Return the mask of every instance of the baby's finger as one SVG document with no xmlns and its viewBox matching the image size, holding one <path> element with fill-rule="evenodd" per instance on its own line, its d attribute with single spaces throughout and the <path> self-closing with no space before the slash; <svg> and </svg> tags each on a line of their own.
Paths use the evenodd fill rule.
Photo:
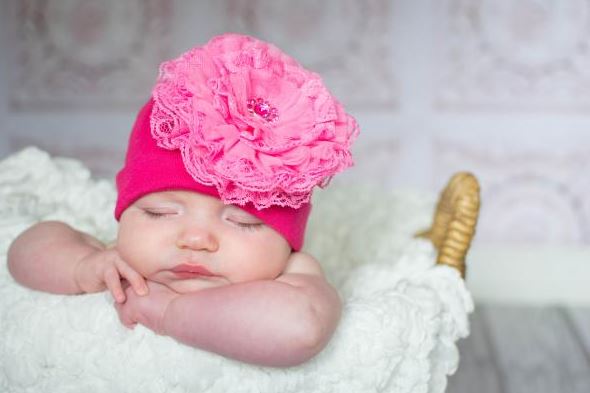
<svg viewBox="0 0 590 393">
<path fill-rule="evenodd" d="M 105 272 L 104 279 L 105 283 L 107 287 L 117 303 L 123 303 L 126 298 L 125 294 L 122 288 L 120 277 L 118 271 L 114 267 L 109 269 Z"/>
<path fill-rule="evenodd" d="M 123 260 L 117 261 L 117 267 L 120 273 L 130 284 L 133 288 L 137 295 L 142 296 L 147 295 L 148 289 L 143 276 L 138 273 L 126 263 Z"/>
</svg>

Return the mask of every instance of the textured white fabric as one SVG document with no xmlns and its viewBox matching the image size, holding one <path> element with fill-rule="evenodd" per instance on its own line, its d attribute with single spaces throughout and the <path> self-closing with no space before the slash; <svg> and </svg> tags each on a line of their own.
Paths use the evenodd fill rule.
<svg viewBox="0 0 590 393">
<path fill-rule="evenodd" d="M 131 331 L 120 325 L 108 293 L 76 296 L 51 295 L 26 289 L 15 283 L 6 269 L 6 252 L 11 242 L 22 230 L 39 220 L 60 219 L 107 242 L 115 238 L 116 225 L 112 213 L 116 195 L 111 182 L 92 180 L 86 167 L 74 160 L 54 158 L 36 148 L 28 148 L 0 162 L 0 392 L 278 392 L 444 392 L 447 375 L 454 372 L 458 364 L 457 339 L 468 335 L 468 314 L 473 308 L 472 300 L 457 272 L 450 268 L 434 265 L 434 251 L 428 242 L 412 238 L 412 233 L 428 225 L 434 200 L 410 193 L 386 194 L 357 188 L 353 193 L 337 183 L 316 193 L 306 248 L 322 261 L 329 278 L 339 289 L 344 301 L 343 317 L 333 339 L 320 355 L 302 366 L 284 369 L 251 366 L 179 344 L 169 337 L 158 336 L 140 325 Z"/>
</svg>

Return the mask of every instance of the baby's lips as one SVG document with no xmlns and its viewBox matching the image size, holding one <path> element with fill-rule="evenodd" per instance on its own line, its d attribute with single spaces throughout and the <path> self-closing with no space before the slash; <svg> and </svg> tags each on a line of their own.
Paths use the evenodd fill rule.
<svg viewBox="0 0 590 393">
<path fill-rule="evenodd" d="M 169 270 L 178 275 L 193 275 L 202 276 L 213 277 L 218 275 L 212 272 L 204 266 L 199 264 L 194 264 L 182 263 Z"/>
</svg>

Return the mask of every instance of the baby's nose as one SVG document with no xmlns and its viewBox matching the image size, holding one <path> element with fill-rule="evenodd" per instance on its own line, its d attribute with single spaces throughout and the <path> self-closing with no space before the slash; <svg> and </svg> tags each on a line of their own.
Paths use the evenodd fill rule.
<svg viewBox="0 0 590 393">
<path fill-rule="evenodd" d="M 217 251 L 219 246 L 217 238 L 211 231 L 206 228 L 192 226 L 185 229 L 179 236 L 176 243 L 178 248 L 185 249 L 203 250 L 212 251 Z"/>
</svg>

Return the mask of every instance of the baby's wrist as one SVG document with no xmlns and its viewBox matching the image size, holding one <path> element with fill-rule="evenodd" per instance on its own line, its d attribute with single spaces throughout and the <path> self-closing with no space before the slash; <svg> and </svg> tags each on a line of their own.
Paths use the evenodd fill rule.
<svg viewBox="0 0 590 393">
<path fill-rule="evenodd" d="M 162 313 L 161 313 L 159 322 L 156 327 L 157 328 L 156 332 L 161 335 L 166 336 L 170 336 L 169 327 L 167 321 L 174 319 L 170 316 L 173 303 L 182 295 L 179 294 L 173 297 L 166 305 Z"/>
<path fill-rule="evenodd" d="M 92 255 L 98 252 L 101 252 L 101 250 L 96 248 L 92 248 L 89 252 L 85 254 L 75 262 L 74 267 L 73 273 L 74 283 L 78 293 L 80 294 L 92 292 L 85 284 L 85 278 L 89 277 L 85 270 L 90 268 L 88 265 Z"/>
<path fill-rule="evenodd" d="M 86 293 L 86 292 L 83 288 L 80 277 L 81 276 L 83 267 L 82 266 L 85 258 L 81 258 L 75 262 L 73 271 L 74 285 L 76 289 L 76 293 L 81 294 Z"/>
</svg>

